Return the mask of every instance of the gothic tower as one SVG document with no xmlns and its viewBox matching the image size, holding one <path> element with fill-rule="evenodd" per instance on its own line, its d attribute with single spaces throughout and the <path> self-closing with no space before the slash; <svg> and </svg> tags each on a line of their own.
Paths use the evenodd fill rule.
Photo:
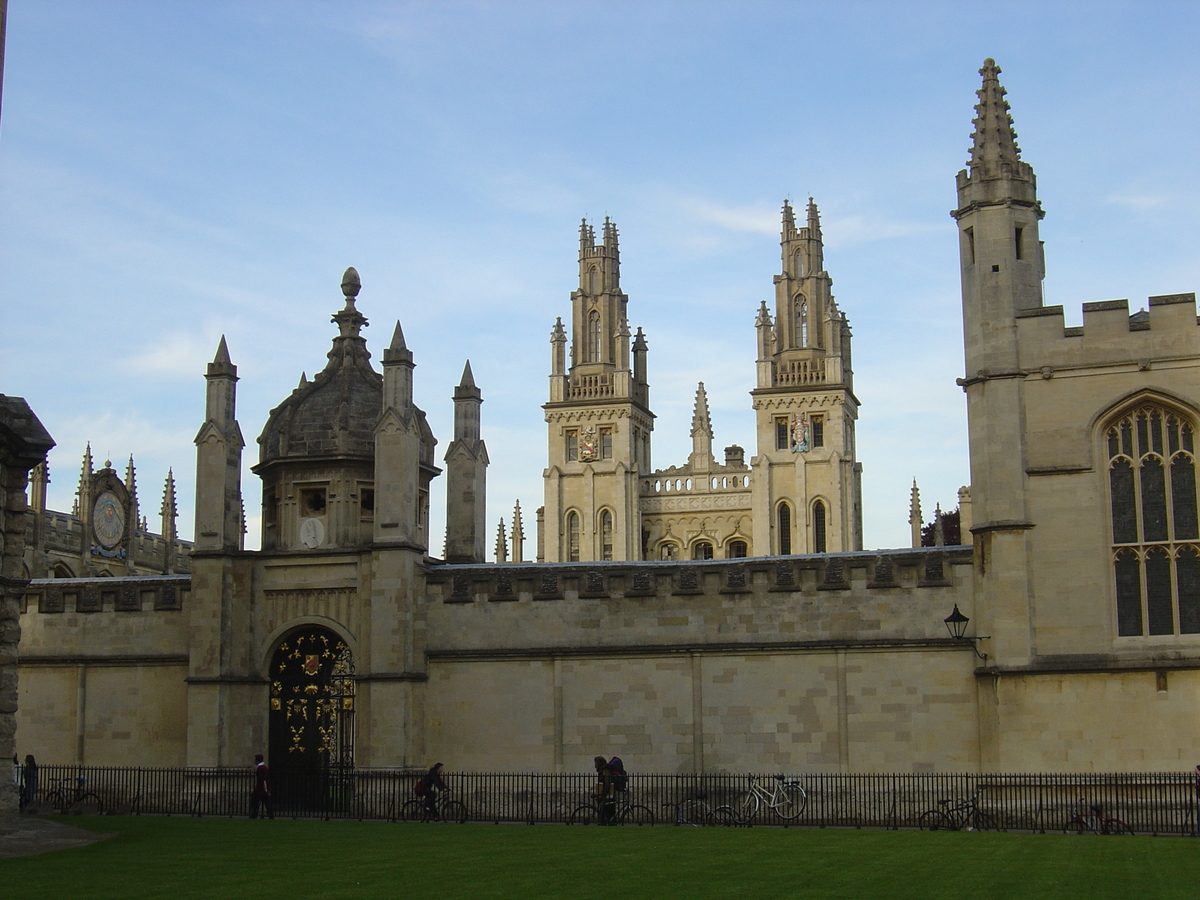
<svg viewBox="0 0 1200 900">
<path fill-rule="evenodd" d="M 567 334 L 559 318 L 551 335 L 552 365 L 549 402 L 544 405 L 548 431 L 549 461 L 545 471 L 544 554 L 547 561 L 628 560 L 642 558 L 641 517 L 638 502 L 638 474 L 650 470 L 650 439 L 654 417 L 649 408 L 646 374 L 646 341 L 639 329 L 632 343 L 626 312 L 628 298 L 620 291 L 618 233 L 615 224 L 605 218 L 602 243 L 596 244 L 594 229 L 584 220 L 580 229 L 579 288 L 571 294 L 572 310 L 570 362 L 567 366 Z"/>
<path fill-rule="evenodd" d="M 1030 651 L 1028 623 L 1032 589 L 1027 580 L 1029 530 L 1033 527 L 1027 506 L 1025 378 L 1019 354 L 1017 319 L 1021 313 L 1041 307 L 1044 264 L 1037 226 L 1044 214 L 1036 193 L 1036 178 L 1030 165 L 1022 161 L 996 62 L 988 58 L 983 65 L 968 167 L 956 175 L 958 207 L 952 214 L 958 223 L 966 374 L 960 383 L 966 391 L 970 450 L 972 515 L 981 592 L 977 599 L 980 630 L 995 636 L 993 651 L 1023 659 Z"/>
<path fill-rule="evenodd" d="M 797 228 L 793 208 L 785 200 L 781 240 L 783 272 L 775 277 L 775 315 L 762 303 L 757 319 L 757 386 L 751 393 L 757 421 L 758 454 L 754 460 L 754 543 L 756 555 L 853 551 L 862 548 L 861 501 L 861 465 L 856 460 L 854 428 L 860 406 L 853 392 L 850 327 L 831 294 L 832 280 L 823 267 L 823 245 L 818 208 L 809 198 L 806 227 Z"/>
<path fill-rule="evenodd" d="M 474 382 L 470 364 L 467 360 L 459 386 L 454 390 L 454 437 L 445 454 L 447 491 L 445 560 L 450 563 L 477 563 L 485 561 L 486 503 L 486 472 L 489 462 L 485 444 L 481 437 L 481 392 Z"/>
</svg>

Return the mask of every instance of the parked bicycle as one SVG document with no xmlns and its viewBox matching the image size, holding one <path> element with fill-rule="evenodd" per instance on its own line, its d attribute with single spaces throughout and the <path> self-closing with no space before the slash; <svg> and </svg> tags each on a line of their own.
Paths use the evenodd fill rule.
<svg viewBox="0 0 1200 900">
<path fill-rule="evenodd" d="M 750 823 L 758 813 L 764 804 L 782 819 L 791 820 L 798 818 L 807 806 L 807 794 L 797 780 L 780 775 L 772 776 L 770 781 L 751 775 L 749 779 L 749 790 L 738 798 L 733 808 L 737 820 L 742 823 Z"/>
<path fill-rule="evenodd" d="M 711 807 L 703 797 L 697 797 L 678 802 L 663 802 L 664 809 L 671 808 L 670 818 L 673 824 L 689 826 L 731 826 L 737 824 L 737 817 L 733 807 L 726 805 Z"/>
<path fill-rule="evenodd" d="M 655 821 L 652 811 L 644 805 L 632 803 L 627 793 L 608 801 L 610 805 L 606 815 L 602 805 L 603 801 L 596 799 L 575 808 L 567 819 L 568 825 L 592 825 L 603 824 L 636 825 L 653 825 Z"/>
<path fill-rule="evenodd" d="M 992 814 L 979 808 L 978 801 L 982 789 L 977 789 L 970 797 L 955 801 L 951 799 L 938 799 L 938 807 L 924 812 L 918 818 L 918 824 L 921 830 L 935 831 L 940 830 L 956 831 L 961 830 L 998 830 L 998 822 Z"/>
<path fill-rule="evenodd" d="M 404 803 L 401 812 L 401 820 L 407 822 L 445 822 L 459 824 L 466 823 L 468 816 L 468 811 L 464 803 L 456 799 L 451 798 L 448 793 L 444 792 L 434 802 L 432 812 L 426 808 L 424 798 L 418 797 L 411 798 Z"/>
<path fill-rule="evenodd" d="M 86 777 L 81 775 L 74 780 L 73 786 L 70 779 L 61 779 L 46 793 L 46 802 L 61 814 L 80 811 L 94 811 L 98 814 L 104 814 L 104 808 L 100 796 L 95 792 L 86 790 Z"/>
<path fill-rule="evenodd" d="M 1117 818 L 1103 815 L 1102 808 L 1099 804 L 1092 804 L 1088 807 L 1086 812 L 1080 811 L 1084 801 L 1080 800 L 1073 815 L 1066 823 L 1063 828 L 1064 833 L 1077 834 L 1090 833 L 1108 835 L 1133 835 L 1134 831 L 1132 827 L 1122 820 Z"/>
</svg>

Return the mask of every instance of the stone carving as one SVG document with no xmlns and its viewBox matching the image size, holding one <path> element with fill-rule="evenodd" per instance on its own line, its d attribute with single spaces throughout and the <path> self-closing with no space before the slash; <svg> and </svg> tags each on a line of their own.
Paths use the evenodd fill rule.
<svg viewBox="0 0 1200 900">
<path fill-rule="evenodd" d="M 541 573 L 539 589 L 539 594 L 546 595 L 558 594 L 558 577 L 555 572 L 546 570 Z"/>
<path fill-rule="evenodd" d="M 599 571 L 594 570 L 586 572 L 585 583 L 585 591 L 588 593 L 603 593 L 605 588 L 603 573 Z"/>
<path fill-rule="evenodd" d="M 778 562 L 775 567 L 775 587 L 794 587 L 796 583 L 794 570 L 790 562 Z"/>
<path fill-rule="evenodd" d="M 728 568 L 726 575 L 726 587 L 730 589 L 744 589 L 747 585 L 747 574 L 746 569 L 742 566 Z"/>
<path fill-rule="evenodd" d="M 636 571 L 633 576 L 632 587 L 633 591 L 642 591 L 649 592 L 653 590 L 653 587 L 650 574 L 645 571 Z"/>
</svg>

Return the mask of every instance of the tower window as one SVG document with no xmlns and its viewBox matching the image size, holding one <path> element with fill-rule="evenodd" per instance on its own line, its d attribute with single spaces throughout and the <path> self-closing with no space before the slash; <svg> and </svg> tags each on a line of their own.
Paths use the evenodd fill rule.
<svg viewBox="0 0 1200 900">
<path fill-rule="evenodd" d="M 791 510 L 787 503 L 781 503 L 778 508 L 777 516 L 778 522 L 778 531 L 779 551 L 780 555 L 790 555 L 792 551 L 792 542 L 791 538 L 792 522 Z"/>
<path fill-rule="evenodd" d="M 360 487 L 359 491 L 360 495 L 360 515 L 365 518 L 373 517 L 375 505 L 375 493 L 373 487 Z"/>
<path fill-rule="evenodd" d="M 809 345 L 808 334 L 808 309 L 807 304 L 803 297 L 799 297 L 796 304 L 797 316 L 797 334 L 799 347 L 806 347 Z"/>
<path fill-rule="evenodd" d="M 263 501 L 263 513 L 264 525 L 269 528 L 277 526 L 278 518 L 278 499 L 275 489 L 264 492 Z"/>
<path fill-rule="evenodd" d="M 1118 635 L 1127 636 L 1186 634 L 1200 633 L 1200 536 L 1196 484 L 1193 422 L 1156 405 L 1145 405 L 1112 422 L 1105 436 L 1109 458 L 1109 496 Z"/>
<path fill-rule="evenodd" d="M 574 429 L 570 429 L 565 432 L 566 456 L 566 461 L 578 461 L 578 431 Z"/>
<path fill-rule="evenodd" d="M 613 455 L 613 434 L 611 428 L 601 428 L 599 431 L 599 459 L 611 459 Z"/>
<path fill-rule="evenodd" d="M 776 450 L 785 450 L 790 449 L 790 424 L 787 416 L 776 416 L 775 421 Z"/>
<path fill-rule="evenodd" d="M 975 238 L 973 228 L 965 228 L 964 234 L 966 245 L 966 253 L 967 259 L 970 264 L 974 264 L 976 260 L 975 257 Z"/>
<path fill-rule="evenodd" d="M 612 514 L 609 510 L 605 510 L 601 513 L 600 520 L 601 554 L 601 560 L 613 560 L 613 519 Z"/>
<path fill-rule="evenodd" d="M 300 515 L 307 517 L 324 515 L 326 508 L 326 488 L 305 488 L 300 490 Z"/>
<path fill-rule="evenodd" d="M 813 541 L 814 553 L 827 553 L 826 528 L 826 509 L 823 501 L 817 500 L 813 506 Z"/>
<path fill-rule="evenodd" d="M 578 514 L 574 512 L 569 512 L 567 518 L 567 539 L 568 561 L 575 562 L 580 561 L 580 523 Z"/>
<path fill-rule="evenodd" d="M 593 310 L 589 313 L 588 322 L 588 333 L 589 361 L 594 362 L 602 362 L 601 351 L 602 345 L 600 315 L 597 310 Z"/>
<path fill-rule="evenodd" d="M 796 278 L 801 278 L 805 276 L 804 263 L 804 258 L 803 251 L 799 249 L 794 253 L 794 273 Z"/>
<path fill-rule="evenodd" d="M 590 268 L 588 275 L 588 293 L 594 295 L 598 292 L 598 268 L 594 266 Z"/>
<path fill-rule="evenodd" d="M 1022 239 L 1023 227 L 1015 227 L 1014 232 L 1014 242 L 1015 256 L 1018 260 L 1023 258 Z"/>
<path fill-rule="evenodd" d="M 815 415 L 810 418 L 811 428 L 811 443 L 812 447 L 817 448 L 824 446 L 823 435 L 823 416 Z"/>
</svg>

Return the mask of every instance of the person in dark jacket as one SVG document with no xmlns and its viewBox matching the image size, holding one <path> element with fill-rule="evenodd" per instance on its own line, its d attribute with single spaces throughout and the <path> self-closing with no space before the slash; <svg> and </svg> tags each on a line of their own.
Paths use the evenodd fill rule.
<svg viewBox="0 0 1200 900">
<path fill-rule="evenodd" d="M 597 782 L 593 794 L 600 811 L 599 824 L 604 825 L 614 825 L 616 818 L 616 800 L 614 792 L 614 781 L 612 769 L 604 756 L 595 756 L 594 762 L 597 778 Z"/>
<path fill-rule="evenodd" d="M 438 817 L 437 804 L 439 793 L 450 791 L 442 778 L 443 763 L 438 762 L 429 769 L 422 779 L 424 786 L 423 796 L 426 819 L 434 819 Z"/>
<path fill-rule="evenodd" d="M 259 817 L 260 808 L 265 807 L 265 814 L 267 818 L 274 819 L 269 784 L 269 771 L 262 754 L 255 754 L 255 784 L 251 795 L 250 818 L 254 819 Z"/>
<path fill-rule="evenodd" d="M 32 806 L 38 783 L 38 768 L 33 754 L 28 754 L 25 758 L 25 763 L 22 773 L 22 786 L 19 803 L 20 809 Z"/>
</svg>

